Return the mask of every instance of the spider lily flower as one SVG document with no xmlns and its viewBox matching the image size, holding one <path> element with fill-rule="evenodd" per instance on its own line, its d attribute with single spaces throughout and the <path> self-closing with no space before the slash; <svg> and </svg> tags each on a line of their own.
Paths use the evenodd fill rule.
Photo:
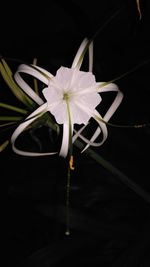
<svg viewBox="0 0 150 267">
<path fill-rule="evenodd" d="M 33 112 L 29 115 L 25 121 L 18 126 L 11 137 L 12 147 L 15 152 L 22 155 L 31 156 L 51 155 L 59 152 L 58 151 L 43 153 L 38 153 L 19 150 L 16 146 L 16 140 L 25 129 L 42 115 L 46 112 L 50 112 L 55 118 L 57 125 L 63 125 L 62 141 L 59 153 L 60 156 L 66 157 L 72 148 L 73 144 L 78 137 L 85 142 L 85 147 L 82 152 L 86 150 L 89 146 L 93 146 L 97 147 L 103 144 L 107 138 L 108 134 L 107 127 L 106 128 L 107 123 L 114 113 L 122 101 L 123 95 L 116 84 L 107 82 L 96 82 L 96 78 L 92 72 L 93 66 L 93 43 L 88 41 L 87 39 L 84 39 L 80 46 L 74 59 L 71 68 L 61 66 L 57 71 L 56 75 L 54 76 L 46 70 L 37 66 L 21 64 L 14 76 L 15 80 L 22 89 L 30 98 L 40 106 Z M 21 73 L 26 73 L 41 81 L 45 86 L 42 92 L 45 99 L 45 101 L 25 82 L 21 76 Z M 106 113 L 103 117 L 100 114 L 97 109 L 102 100 L 100 93 L 110 92 L 111 91 L 116 92 L 116 97 Z M 92 118 L 97 123 L 97 127 L 93 135 L 89 139 L 83 134 L 86 127 L 90 127 Z M 80 70 L 87 47 L 89 50 L 89 70 L 86 72 Z M 97 140 L 100 134 L 102 138 L 99 142 Z M 75 129 L 78 124 L 78 130 Z"/>
</svg>

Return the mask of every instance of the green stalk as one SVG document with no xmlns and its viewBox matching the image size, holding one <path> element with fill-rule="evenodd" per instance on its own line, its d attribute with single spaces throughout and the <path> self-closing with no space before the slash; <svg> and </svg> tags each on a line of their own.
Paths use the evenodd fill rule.
<svg viewBox="0 0 150 267">
<path fill-rule="evenodd" d="M 67 236 L 70 235 L 70 186 L 71 176 L 71 172 L 73 169 L 72 163 L 73 159 L 73 152 L 72 135 L 72 129 L 71 124 L 72 126 L 71 118 L 71 114 L 69 106 L 69 102 L 68 100 L 69 96 L 67 94 L 63 96 L 66 101 L 67 109 L 68 113 L 69 125 L 69 151 L 68 168 L 67 177 L 66 194 L 66 229 L 65 233 Z"/>
</svg>

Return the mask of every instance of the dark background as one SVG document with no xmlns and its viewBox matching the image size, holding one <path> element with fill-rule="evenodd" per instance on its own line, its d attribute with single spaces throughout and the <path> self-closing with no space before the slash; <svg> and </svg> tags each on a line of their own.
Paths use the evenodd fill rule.
<svg viewBox="0 0 150 267">
<path fill-rule="evenodd" d="M 72 173 L 70 223 L 71 233 L 69 237 L 65 237 L 65 204 L 66 182 L 66 160 L 57 157 L 33 158 L 18 156 L 9 147 L 0 156 L 2 177 L 8 182 L 8 201 L 7 212 L 8 246 L 7 251 L 8 265 L 23 267 L 32 266 L 41 267 L 66 265 L 67 266 L 76 266 L 80 264 L 84 266 L 135 266 L 148 267 L 150 262 L 150 232 L 149 228 L 150 222 L 150 205 L 149 196 L 146 200 L 114 175 L 93 160 L 86 153 L 81 155 L 79 150 L 75 148 L 75 171 Z M 149 58 L 150 37 L 149 35 L 150 1 L 141 0 L 142 19 L 140 20 L 135 1 L 107 0 L 89 2 L 85 1 L 46 1 L 40 2 L 20 2 L 16 4 L 12 2 L 1 7 L 1 55 L 7 59 L 11 65 L 15 64 L 8 58 L 14 58 L 30 63 L 37 56 L 39 66 L 43 67 L 53 73 L 61 66 L 70 66 L 80 44 L 85 37 L 91 38 L 95 33 L 112 15 L 117 9 L 121 11 L 111 21 L 96 37 L 94 41 L 94 73 L 98 81 L 108 81 L 133 68 L 139 66 L 136 70 L 116 82 L 124 94 L 123 102 L 110 121 L 119 124 L 135 124 L 148 123 L 150 118 L 150 110 L 149 63 L 144 64 Z M 108 127 L 109 136 L 104 145 L 95 151 L 114 165 L 150 195 L 149 149 L 150 145 L 150 127 L 138 128 L 140 129 L 129 129 Z M 3 87 L 0 93 L 4 95 Z"/>
</svg>

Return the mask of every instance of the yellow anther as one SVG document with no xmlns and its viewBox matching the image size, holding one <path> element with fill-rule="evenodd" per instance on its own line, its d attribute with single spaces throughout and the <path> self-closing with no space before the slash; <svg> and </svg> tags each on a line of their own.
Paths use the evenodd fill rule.
<svg viewBox="0 0 150 267">
<path fill-rule="evenodd" d="M 73 165 L 73 156 L 71 155 L 69 163 L 70 169 L 70 170 L 74 170 L 75 169 Z"/>
</svg>

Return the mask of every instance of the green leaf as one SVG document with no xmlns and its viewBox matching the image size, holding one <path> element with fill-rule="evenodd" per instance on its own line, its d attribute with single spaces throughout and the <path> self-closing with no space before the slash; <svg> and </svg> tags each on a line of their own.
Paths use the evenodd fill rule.
<svg viewBox="0 0 150 267">
<path fill-rule="evenodd" d="M 23 119 L 23 117 L 15 116 L 0 116 L 0 121 L 19 121 Z"/>
<path fill-rule="evenodd" d="M 35 104 L 21 89 L 15 82 L 12 76 L 12 74 L 11 70 L 8 65 L 4 59 L 1 59 L 0 66 L 0 71 L 2 76 L 6 83 L 18 100 L 22 102 L 25 105 L 31 110 L 35 105 Z"/>
<path fill-rule="evenodd" d="M 33 79 L 34 85 L 34 89 L 37 95 L 39 95 L 38 83 L 36 78 Z M 34 58 L 33 63 L 33 65 L 37 65 L 37 58 Z"/>
<path fill-rule="evenodd" d="M 29 112 L 26 110 L 22 109 L 15 106 L 10 105 L 5 103 L 0 103 L 0 107 L 7 109 L 12 110 L 19 113 L 23 114 L 27 114 Z"/>
<path fill-rule="evenodd" d="M 9 144 L 9 140 L 6 140 L 5 142 L 0 145 L 0 152 L 2 152 L 7 146 Z"/>
</svg>

